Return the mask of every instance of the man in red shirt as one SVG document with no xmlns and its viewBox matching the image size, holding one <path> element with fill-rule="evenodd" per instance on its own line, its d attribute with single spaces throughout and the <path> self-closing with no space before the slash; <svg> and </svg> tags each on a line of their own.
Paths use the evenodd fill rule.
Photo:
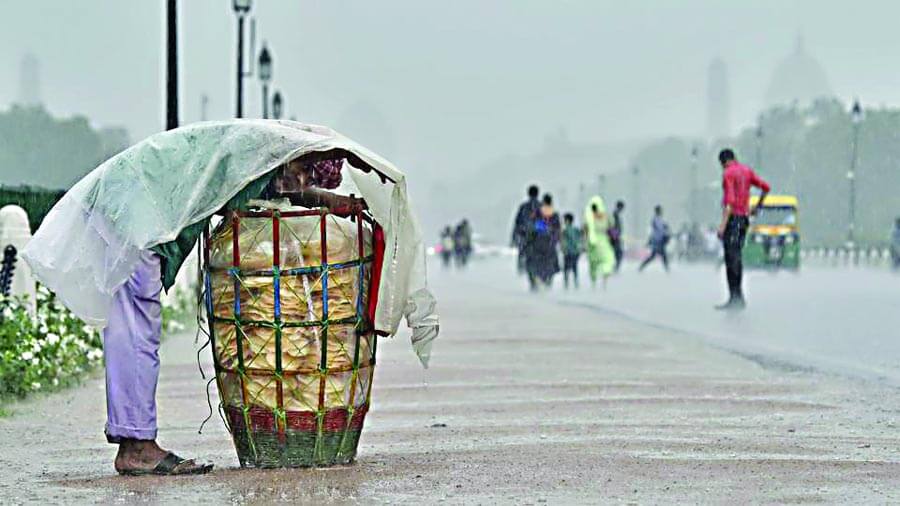
<svg viewBox="0 0 900 506">
<path fill-rule="evenodd" d="M 770 185 L 757 176 L 751 168 L 738 162 L 732 149 L 723 149 L 719 154 L 719 160 L 723 168 L 723 217 L 717 233 L 723 242 L 726 273 L 729 290 L 729 300 L 724 304 L 716 307 L 723 310 L 742 309 L 746 306 L 741 286 L 742 280 L 742 250 L 749 224 L 749 214 L 755 214 L 756 209 L 749 210 L 750 191 L 753 186 L 761 189 L 762 193 L 757 207 L 761 206 L 770 189 Z"/>
</svg>

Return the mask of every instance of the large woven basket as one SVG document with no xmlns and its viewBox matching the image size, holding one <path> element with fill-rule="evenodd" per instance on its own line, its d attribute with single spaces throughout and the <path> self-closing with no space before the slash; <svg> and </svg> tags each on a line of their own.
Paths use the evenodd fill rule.
<svg viewBox="0 0 900 506">
<path fill-rule="evenodd" d="M 373 235 L 381 236 L 360 200 L 351 207 L 339 210 L 292 208 L 288 210 L 262 210 L 230 213 L 214 231 L 205 235 L 204 254 L 205 299 L 215 368 L 222 409 L 242 467 L 295 467 L 343 464 L 353 461 L 369 403 L 375 363 L 376 339 L 371 323 L 374 310 L 370 294 L 375 250 Z"/>
</svg>

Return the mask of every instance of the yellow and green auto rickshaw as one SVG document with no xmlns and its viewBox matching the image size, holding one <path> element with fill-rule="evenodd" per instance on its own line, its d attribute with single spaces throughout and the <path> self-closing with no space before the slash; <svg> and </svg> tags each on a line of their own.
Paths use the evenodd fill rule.
<svg viewBox="0 0 900 506">
<path fill-rule="evenodd" d="M 798 220 L 798 200 L 794 195 L 767 195 L 762 206 L 758 208 L 755 217 L 751 218 L 751 222 L 743 251 L 743 262 L 745 267 L 752 268 L 783 269 L 798 270 L 800 265 L 800 240 Z M 750 202 L 752 210 L 759 204 L 759 196 L 752 196 Z"/>
</svg>

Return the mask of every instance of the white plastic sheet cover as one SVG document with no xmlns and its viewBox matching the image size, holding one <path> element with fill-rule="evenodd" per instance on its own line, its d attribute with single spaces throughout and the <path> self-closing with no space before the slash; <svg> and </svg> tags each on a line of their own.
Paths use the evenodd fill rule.
<svg viewBox="0 0 900 506">
<path fill-rule="evenodd" d="M 308 153 L 344 148 L 389 179 L 384 182 L 378 174 L 344 164 L 341 193 L 355 192 L 366 200 L 375 219 L 385 228 L 386 248 L 375 327 L 394 336 L 404 315 L 412 331 L 412 344 L 423 365 L 427 366 L 432 342 L 438 335 L 439 325 L 435 300 L 426 285 L 425 255 L 420 229 L 408 200 L 405 175 L 383 158 L 327 127 L 277 120 L 231 120 L 222 122 L 204 122 L 153 135 L 103 163 L 72 187 L 48 214 L 23 254 L 38 279 L 52 290 L 77 315 L 90 324 L 104 327 L 113 295 L 135 269 L 142 251 L 173 240 L 184 227 L 209 217 L 248 184 L 282 164 Z"/>
</svg>

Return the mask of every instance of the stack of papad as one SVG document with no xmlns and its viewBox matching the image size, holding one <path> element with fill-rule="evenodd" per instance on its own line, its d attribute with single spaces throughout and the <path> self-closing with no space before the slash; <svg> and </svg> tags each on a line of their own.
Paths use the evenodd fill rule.
<svg viewBox="0 0 900 506">
<path fill-rule="evenodd" d="M 240 219 L 238 239 L 240 259 L 239 271 L 232 272 L 232 223 L 226 220 L 213 232 L 210 245 L 211 290 L 215 333 L 215 355 L 222 368 L 236 371 L 238 367 L 237 335 L 242 335 L 246 393 L 242 392 L 238 374 L 224 373 L 222 377 L 223 400 L 226 406 L 255 406 L 270 409 L 277 408 L 275 304 L 275 279 L 271 272 L 273 265 L 273 218 L 244 218 Z M 315 411 L 319 404 L 321 354 L 324 329 L 319 323 L 323 321 L 323 276 L 321 272 L 299 275 L 283 274 L 289 269 L 322 266 L 320 216 L 280 217 L 280 296 L 282 329 L 281 334 L 284 409 L 288 411 Z M 372 337 L 367 333 L 359 335 L 359 369 L 354 399 L 349 399 L 357 337 L 357 317 L 367 306 L 370 263 L 367 263 L 361 285 L 359 266 L 328 271 L 328 316 L 326 364 L 328 370 L 324 386 L 324 408 L 358 406 L 364 404 L 368 387 Z M 326 215 L 327 259 L 330 266 L 360 259 L 357 222 L 331 215 Z M 372 255 L 371 228 L 365 223 L 363 257 Z M 240 296 L 239 318 L 235 318 L 235 272 L 237 276 Z M 313 326 L 291 326 L 307 322 Z"/>
</svg>

